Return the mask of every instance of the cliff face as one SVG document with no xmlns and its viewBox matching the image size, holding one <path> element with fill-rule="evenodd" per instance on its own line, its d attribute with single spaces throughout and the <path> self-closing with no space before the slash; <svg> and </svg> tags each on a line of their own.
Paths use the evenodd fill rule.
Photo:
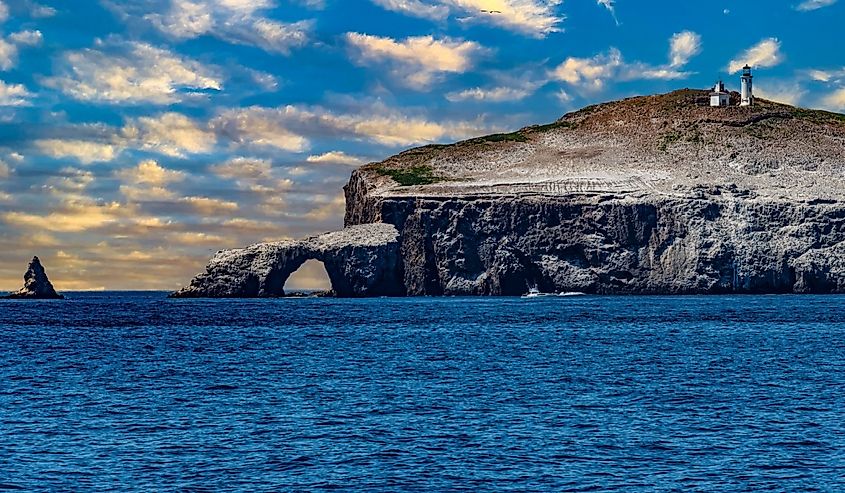
<svg viewBox="0 0 845 493">
<path fill-rule="evenodd" d="M 550 125 L 444 146 L 418 148 L 354 171 L 347 188 L 346 225 L 383 221 L 395 225 L 400 233 L 404 282 L 408 295 L 517 295 L 535 283 L 543 291 L 581 291 L 597 293 L 728 293 L 845 292 L 845 133 L 845 116 L 809 111 L 764 101 L 752 108 L 708 108 L 695 103 L 703 95 L 691 90 L 674 93 L 607 104 L 575 112 Z"/>
<path fill-rule="evenodd" d="M 361 251 L 360 240 L 311 246 L 315 239 L 257 246 L 219 254 L 180 296 L 277 296 L 288 275 L 308 257 L 323 259 L 338 296 L 406 295 L 518 295 L 534 284 L 544 291 L 581 291 L 593 293 L 845 293 L 845 115 L 801 109 L 757 99 L 755 107 L 708 108 L 706 91 L 685 90 L 663 95 L 635 98 L 591 107 L 566 115 L 554 123 L 447 145 L 436 145 L 413 149 L 354 171 L 346 188 L 346 229 L 379 238 Z M 389 235 L 377 233 L 387 226 Z"/>
<path fill-rule="evenodd" d="M 401 232 L 401 252 L 406 290 L 411 295 L 517 295 L 525 292 L 528 285 L 537 285 L 542 291 L 581 291 L 593 293 L 810 293 L 845 292 L 845 205 L 797 203 L 753 200 L 724 193 L 700 198 L 627 199 L 581 199 L 525 197 L 454 199 L 386 199 L 362 202 L 370 205 L 369 217 L 395 223 Z"/>
</svg>

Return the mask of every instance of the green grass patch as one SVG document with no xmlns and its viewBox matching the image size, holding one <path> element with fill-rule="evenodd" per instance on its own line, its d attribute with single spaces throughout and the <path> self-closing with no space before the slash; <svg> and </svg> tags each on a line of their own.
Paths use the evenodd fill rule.
<svg viewBox="0 0 845 493">
<path fill-rule="evenodd" d="M 443 180 L 436 176 L 432 167 L 427 165 L 420 165 L 407 168 L 398 169 L 382 167 L 377 167 L 374 171 L 383 176 L 389 176 L 401 186 L 411 186 L 426 185 L 436 183 Z"/>
<path fill-rule="evenodd" d="M 480 137 L 474 140 L 484 142 L 527 142 L 528 138 L 519 131 L 518 132 L 493 134 L 491 135 Z"/>
<path fill-rule="evenodd" d="M 544 132 L 555 129 L 562 128 L 573 128 L 576 126 L 574 123 L 567 121 L 557 121 L 552 123 L 541 125 L 537 125 L 530 127 L 532 131 L 540 132 Z"/>
</svg>

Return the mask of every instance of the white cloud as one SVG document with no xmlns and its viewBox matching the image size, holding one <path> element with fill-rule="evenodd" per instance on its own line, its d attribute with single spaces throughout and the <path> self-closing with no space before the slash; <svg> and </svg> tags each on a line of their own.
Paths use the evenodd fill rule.
<svg viewBox="0 0 845 493">
<path fill-rule="evenodd" d="M 422 88 L 427 86 L 441 74 L 450 73 L 463 73 L 473 65 L 474 58 L 485 50 L 475 42 L 448 38 L 436 39 L 432 36 L 409 37 L 399 41 L 390 38 L 357 33 L 346 33 L 346 41 L 355 49 L 357 61 L 362 64 L 389 62 L 394 66 L 393 72 L 396 77 L 411 87 Z"/>
<path fill-rule="evenodd" d="M 168 169 L 161 166 L 154 160 L 146 160 L 139 163 L 136 167 L 119 170 L 115 174 L 124 181 L 129 184 L 140 184 L 154 186 L 164 186 L 171 183 L 183 181 L 186 177 L 185 173 L 180 171 Z"/>
<path fill-rule="evenodd" d="M 4 22 L 8 19 L 9 15 L 9 10 L 7 5 L 1 0 L 0 1 L 0 22 Z"/>
<path fill-rule="evenodd" d="M 617 48 L 611 48 L 607 53 L 599 54 L 589 58 L 569 57 L 549 74 L 552 78 L 586 90 L 602 90 L 608 80 L 628 81 L 633 80 L 649 80 L 653 79 L 666 80 L 682 79 L 687 77 L 691 74 L 680 69 L 687 64 L 690 58 L 700 52 L 700 35 L 689 31 L 674 34 L 670 39 L 669 62 L 664 65 L 655 66 L 640 62 L 625 62 L 621 53 Z"/>
<path fill-rule="evenodd" d="M 830 6 L 836 3 L 839 0 L 806 0 L 796 6 L 796 10 L 803 11 L 811 11 Z"/>
<path fill-rule="evenodd" d="M 783 56 L 780 51 L 781 43 L 777 38 L 769 38 L 763 40 L 745 51 L 729 62 L 728 69 L 728 73 L 735 73 L 741 70 L 747 64 L 755 68 L 774 67 L 783 61 Z"/>
<path fill-rule="evenodd" d="M 373 0 L 374 3 L 388 10 L 402 13 L 406 15 L 437 20 L 444 20 L 449 16 L 450 10 L 448 6 L 434 2 L 425 2 L 418 0 Z"/>
<path fill-rule="evenodd" d="M 123 137 L 135 143 L 138 148 L 148 150 L 175 157 L 183 157 L 187 154 L 207 153 L 213 149 L 216 143 L 216 136 L 211 132 L 201 127 L 191 119 L 179 113 L 170 112 L 154 117 L 140 117 L 128 123 L 122 130 Z"/>
<path fill-rule="evenodd" d="M 357 166 L 364 164 L 364 160 L 358 157 L 347 154 L 341 151 L 332 151 L 317 155 L 312 155 L 307 157 L 306 161 L 310 163 L 318 163 L 343 164 L 353 166 Z"/>
<path fill-rule="evenodd" d="M 69 96 L 82 101 L 97 101 L 124 104 L 138 104 L 142 103 L 167 104 L 178 102 L 206 90 L 221 90 L 222 81 L 215 71 L 195 61 L 145 43 L 135 42 L 101 41 L 97 43 L 99 49 L 88 49 L 64 53 L 55 76 L 44 79 L 44 85 L 57 89 Z"/>
<path fill-rule="evenodd" d="M 621 52 L 614 47 L 606 54 L 600 54 L 590 58 L 569 57 L 563 63 L 553 70 L 552 77 L 571 85 L 595 89 L 600 89 L 604 87 L 605 81 L 613 76 L 623 64 Z"/>
<path fill-rule="evenodd" d="M 9 40 L 19 45 L 33 46 L 37 46 L 41 44 L 43 40 L 43 36 L 40 30 L 26 30 L 14 33 L 9 36 Z"/>
<path fill-rule="evenodd" d="M 448 93 L 445 97 L 450 101 L 455 102 L 472 100 L 476 101 L 495 102 L 519 101 L 533 94 L 536 88 L 532 87 L 513 87 L 497 86 L 499 87 L 483 88 L 479 87 Z"/>
<path fill-rule="evenodd" d="M 670 40 L 670 46 L 669 65 L 672 67 L 680 67 L 686 65 L 691 58 L 701 52 L 701 36 L 695 32 L 689 31 L 684 31 L 679 33 L 674 34 Z"/>
<path fill-rule="evenodd" d="M 4 179 L 6 178 L 10 175 L 11 169 L 8 164 L 2 161 L 0 161 L 0 179 Z"/>
<path fill-rule="evenodd" d="M 542 38 L 553 32 L 560 31 L 559 25 L 563 20 L 563 16 L 556 13 L 556 8 L 563 0 L 436 0 L 429 2 L 418 0 L 374 0 L 375 3 L 387 9 L 408 15 L 436 20 L 443 20 L 450 16 L 460 16 L 459 21 L 490 24 L 502 28 L 522 33 L 533 37 Z"/>
<path fill-rule="evenodd" d="M 9 84 L 4 81 L 0 80 L 0 106 L 25 106 L 31 104 L 29 99 L 33 96 L 27 89 L 26 87 L 20 84 Z"/>
<path fill-rule="evenodd" d="M 40 139 L 33 143 L 42 154 L 55 158 L 62 158 L 71 157 L 76 159 L 83 164 L 90 164 L 96 162 L 110 161 L 120 152 L 120 148 L 110 143 L 102 143 L 84 140 L 66 139 Z"/>
<path fill-rule="evenodd" d="M 235 44 L 255 46 L 272 53 L 288 54 L 291 49 L 304 45 L 309 40 L 309 34 L 313 27 L 313 22 L 308 20 L 293 22 L 282 22 L 260 14 L 264 11 L 275 7 L 275 3 L 265 0 L 246 1 L 242 0 L 137 0 L 133 2 L 111 1 L 107 4 L 127 22 L 136 22 L 138 18 L 143 18 L 167 37 L 178 40 L 192 39 L 207 35 Z M 314 2 L 308 2 L 313 6 Z"/>
</svg>

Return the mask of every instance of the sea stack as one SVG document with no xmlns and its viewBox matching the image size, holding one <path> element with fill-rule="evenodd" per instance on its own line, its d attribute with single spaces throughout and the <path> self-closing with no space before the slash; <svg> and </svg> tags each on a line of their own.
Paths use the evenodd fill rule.
<svg viewBox="0 0 845 493">
<path fill-rule="evenodd" d="M 18 291 L 7 296 L 6 299 L 64 299 L 64 296 L 57 293 L 48 278 L 39 258 L 35 256 L 30 263 L 24 277 L 24 286 Z"/>
</svg>

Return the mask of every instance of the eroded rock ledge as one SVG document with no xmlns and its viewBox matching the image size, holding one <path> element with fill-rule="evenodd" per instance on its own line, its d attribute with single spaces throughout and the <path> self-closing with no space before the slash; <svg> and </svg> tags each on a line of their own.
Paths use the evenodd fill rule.
<svg viewBox="0 0 845 493">
<path fill-rule="evenodd" d="M 395 227 L 389 224 L 376 223 L 350 227 L 343 230 L 303 239 L 260 244 L 256 244 L 245 248 L 220 251 L 212 259 L 204 272 L 195 277 L 189 285 L 170 296 L 178 298 L 215 297 L 284 297 L 284 286 L 289 276 L 309 259 L 323 261 L 336 297 L 400 296 L 405 294 L 399 258 L 399 234 Z"/>
</svg>

